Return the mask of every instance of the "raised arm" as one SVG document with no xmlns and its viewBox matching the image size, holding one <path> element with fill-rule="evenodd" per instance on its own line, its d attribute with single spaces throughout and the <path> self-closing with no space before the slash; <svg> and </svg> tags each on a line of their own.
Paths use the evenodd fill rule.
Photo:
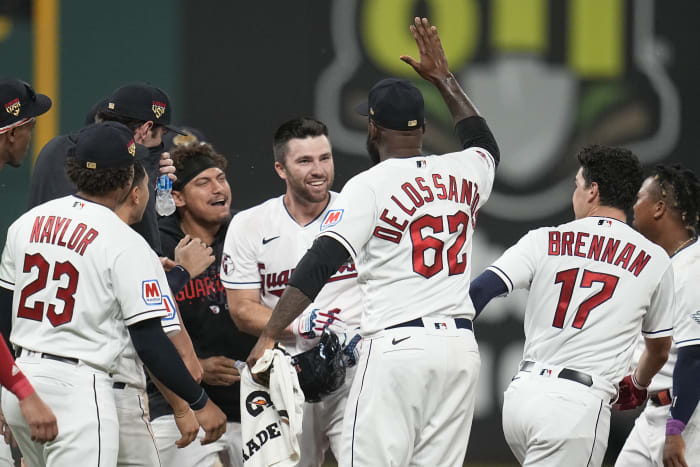
<svg viewBox="0 0 700 467">
<path fill-rule="evenodd" d="M 428 19 L 416 17 L 410 29 L 418 47 L 420 62 L 408 55 L 401 55 L 400 59 L 410 65 L 422 78 L 431 83 L 438 89 L 453 118 L 457 135 L 464 148 L 473 147 L 481 147 L 489 151 L 498 165 L 500 158 L 500 153 L 496 142 L 487 124 L 449 69 L 445 53 L 435 26 L 431 26 Z"/>
</svg>

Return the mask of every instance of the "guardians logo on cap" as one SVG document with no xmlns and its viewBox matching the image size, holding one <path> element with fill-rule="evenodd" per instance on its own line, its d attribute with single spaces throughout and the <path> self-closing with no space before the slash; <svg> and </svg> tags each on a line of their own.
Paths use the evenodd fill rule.
<svg viewBox="0 0 700 467">
<path fill-rule="evenodd" d="M 152 110 L 156 118 L 159 118 L 165 113 L 167 105 L 165 103 L 156 101 L 154 101 L 156 100 L 152 101 Z"/>
<path fill-rule="evenodd" d="M 21 106 L 21 104 L 19 98 L 16 98 L 11 101 L 5 104 L 5 108 L 7 112 L 15 116 L 18 116 L 20 112 Z"/>
<path fill-rule="evenodd" d="M 128 144 L 127 148 L 129 153 L 132 157 L 134 157 L 136 152 L 136 145 L 134 140 L 132 139 Z"/>
</svg>

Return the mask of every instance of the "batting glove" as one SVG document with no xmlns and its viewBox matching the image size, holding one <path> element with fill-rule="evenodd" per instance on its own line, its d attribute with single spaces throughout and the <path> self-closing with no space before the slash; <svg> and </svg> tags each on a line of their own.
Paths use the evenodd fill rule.
<svg viewBox="0 0 700 467">
<path fill-rule="evenodd" d="M 313 339 L 320 336 L 324 329 L 328 328 L 335 332 L 338 326 L 342 321 L 337 315 L 341 311 L 338 307 L 324 312 L 316 308 L 301 315 L 297 320 L 296 326 L 292 325 L 292 331 L 294 335 L 305 339 Z"/>
<path fill-rule="evenodd" d="M 637 380 L 634 372 L 630 375 L 625 376 L 619 384 L 618 398 L 613 407 L 618 410 L 629 410 L 640 406 L 645 403 L 647 396 L 647 387 L 642 386 Z"/>
<path fill-rule="evenodd" d="M 355 365 L 359 359 L 359 349 L 356 348 L 362 338 L 360 334 L 355 334 L 349 341 L 345 346 L 342 351 L 346 367 L 351 367 Z"/>
</svg>

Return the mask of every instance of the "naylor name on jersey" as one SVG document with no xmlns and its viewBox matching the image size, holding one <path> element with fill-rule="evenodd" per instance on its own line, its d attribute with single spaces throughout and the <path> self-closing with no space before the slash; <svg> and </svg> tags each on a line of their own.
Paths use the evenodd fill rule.
<svg viewBox="0 0 700 467">
<path fill-rule="evenodd" d="M 258 263 L 261 279 L 261 294 L 269 293 L 280 297 L 284 291 L 293 272 L 294 268 L 277 272 L 265 273 L 265 264 Z M 349 262 L 342 265 L 336 273 L 327 281 L 328 283 L 357 277 L 357 272 L 353 262 Z"/>
<path fill-rule="evenodd" d="M 638 277 L 652 257 L 643 250 L 639 251 L 633 261 L 634 254 L 638 247 L 628 241 L 620 250 L 621 241 L 611 237 L 606 237 L 602 235 L 591 235 L 585 232 L 568 232 L 550 231 L 548 237 L 548 256 L 575 256 L 613 264 L 629 271 Z"/>
<path fill-rule="evenodd" d="M 82 256 L 85 252 L 88 245 L 93 242 L 98 235 L 98 231 L 93 228 L 88 228 L 87 224 L 81 223 L 72 226 L 72 219 L 66 217 L 52 216 L 36 216 L 30 237 L 30 243 L 43 243 L 56 245 L 64 247 L 74 251 Z"/>
<path fill-rule="evenodd" d="M 383 224 L 376 226 L 373 236 L 396 243 L 400 242 L 402 236 L 409 222 L 404 215 L 413 216 L 417 209 L 428 203 L 438 200 L 446 200 L 470 207 L 472 227 L 475 228 L 477 213 L 477 208 L 480 197 L 477 184 L 462 178 L 459 182 L 454 176 L 450 175 L 447 181 L 439 174 L 431 174 L 427 183 L 424 177 L 417 177 L 412 181 L 402 183 L 400 191 L 390 197 L 394 205 L 382 210 L 379 221 Z"/>
</svg>

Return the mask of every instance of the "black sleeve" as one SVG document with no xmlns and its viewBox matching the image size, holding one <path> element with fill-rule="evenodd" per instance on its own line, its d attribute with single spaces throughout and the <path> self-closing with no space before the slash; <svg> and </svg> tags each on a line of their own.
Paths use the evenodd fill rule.
<svg viewBox="0 0 700 467">
<path fill-rule="evenodd" d="M 455 126 L 455 131 L 464 149 L 471 147 L 480 147 L 487 150 L 491 154 L 494 159 L 496 166 L 500 163 L 500 152 L 496 141 L 484 118 L 477 116 L 472 116 L 459 121 Z"/>
<path fill-rule="evenodd" d="M 186 285 L 190 281 L 190 276 L 188 272 L 182 266 L 178 265 L 166 273 L 166 277 L 171 290 L 173 295 L 177 295 Z"/>
<path fill-rule="evenodd" d="M 12 306 L 13 292 L 7 289 L 0 287 L 0 331 L 9 349 L 11 349 L 10 341 L 9 339 L 11 331 L 12 315 Z"/>
<path fill-rule="evenodd" d="M 180 397 L 188 402 L 193 410 L 198 410 L 204 407 L 208 399 L 206 392 L 201 388 L 191 376 L 177 351 L 162 329 L 160 319 L 152 318 L 140 322 L 128 327 L 134 345 L 139 356 L 145 365 L 158 380 Z"/>
<path fill-rule="evenodd" d="M 484 307 L 488 304 L 490 300 L 497 296 L 507 293 L 507 287 L 500 277 L 490 270 L 486 270 L 471 282 L 469 292 L 473 304 L 476 311 L 475 318 L 479 316 Z"/>
<path fill-rule="evenodd" d="M 671 414 L 673 419 L 679 420 L 687 425 L 694 411 L 698 409 L 698 403 L 700 399 L 700 345 L 679 347 L 677 359 L 674 369 L 673 376 L 673 403 L 671 407 Z"/>
<path fill-rule="evenodd" d="M 323 236 L 316 239 L 311 247 L 297 265 L 289 280 L 288 284 L 293 286 L 303 292 L 312 302 L 328 280 L 349 258 L 350 254 L 342 244 L 333 238 L 327 236 Z"/>
</svg>

